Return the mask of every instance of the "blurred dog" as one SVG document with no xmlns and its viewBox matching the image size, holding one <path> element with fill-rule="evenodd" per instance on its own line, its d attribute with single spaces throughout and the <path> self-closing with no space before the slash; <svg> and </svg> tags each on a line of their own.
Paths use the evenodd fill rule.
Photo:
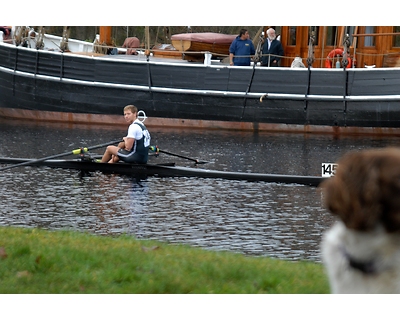
<svg viewBox="0 0 400 320">
<path fill-rule="evenodd" d="M 394 148 L 385 148 L 354 152 L 350 152 L 339 160 L 335 176 L 323 182 L 324 201 L 327 208 L 340 219 L 324 234 L 321 245 L 322 259 L 327 271 L 332 293 L 400 293 L 400 149 Z"/>
</svg>

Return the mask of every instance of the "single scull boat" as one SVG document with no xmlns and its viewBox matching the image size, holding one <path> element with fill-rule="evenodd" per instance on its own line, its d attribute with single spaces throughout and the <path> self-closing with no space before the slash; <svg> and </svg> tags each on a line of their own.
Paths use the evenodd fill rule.
<svg viewBox="0 0 400 320">
<path fill-rule="evenodd" d="M 318 186 L 327 177 L 272 174 L 222 171 L 203 169 L 195 167 L 189 167 L 177 166 L 173 163 L 147 164 L 130 164 L 121 162 L 114 164 L 102 163 L 91 160 L 74 159 L 70 160 L 59 160 L 53 159 L 35 162 L 31 162 L 36 159 L 22 158 L 13 158 L 1 157 L 0 163 L 7 164 L 16 164 L 30 162 L 27 166 L 44 166 L 56 168 L 71 169 L 79 170 L 83 172 L 90 172 L 99 171 L 105 173 L 111 173 L 129 175 L 145 178 L 150 176 L 165 177 L 187 177 L 210 178 L 214 178 L 234 180 L 259 181 L 281 183 L 309 185 L 310 186 Z"/>
</svg>

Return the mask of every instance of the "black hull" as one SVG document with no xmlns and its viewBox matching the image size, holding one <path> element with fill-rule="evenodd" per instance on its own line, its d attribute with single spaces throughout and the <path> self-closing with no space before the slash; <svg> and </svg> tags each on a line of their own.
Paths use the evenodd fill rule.
<svg viewBox="0 0 400 320">
<path fill-rule="evenodd" d="M 58 112 L 70 114 L 120 116 L 124 105 L 134 104 L 150 118 L 207 121 L 218 121 L 230 123 L 251 123 L 253 128 L 262 128 L 262 124 L 270 124 L 307 127 L 311 126 L 377 128 L 400 128 L 400 69 L 300 69 L 280 68 L 209 66 L 184 63 L 167 63 L 140 61 L 129 61 L 125 59 L 97 58 L 35 50 L 0 44 L 0 115 L 10 115 L 6 111 L 11 109 L 41 112 Z"/>
<path fill-rule="evenodd" d="M 163 177 L 186 177 L 211 178 L 233 180 L 260 181 L 276 183 L 297 184 L 312 186 L 317 186 L 327 178 L 312 176 L 282 175 L 239 172 L 232 172 L 175 166 L 173 163 L 163 164 L 145 164 L 145 165 L 121 163 L 112 164 L 87 161 L 73 160 L 44 160 L 46 161 L 34 162 L 26 165 L 38 167 L 45 166 L 55 168 L 72 169 L 84 172 L 90 172 L 99 171 L 105 173 L 110 173 L 128 175 L 133 176 L 137 178 L 144 179 L 150 176 Z M 0 163 L 15 165 L 34 160 L 35 159 L 7 158 L 0 158 Z"/>
</svg>

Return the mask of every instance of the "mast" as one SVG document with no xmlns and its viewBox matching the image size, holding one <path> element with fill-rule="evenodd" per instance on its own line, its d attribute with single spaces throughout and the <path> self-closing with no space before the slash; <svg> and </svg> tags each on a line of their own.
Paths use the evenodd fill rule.
<svg viewBox="0 0 400 320">
<path fill-rule="evenodd" d="M 110 26 L 101 26 L 99 27 L 100 31 L 100 38 L 99 42 L 102 44 L 107 44 L 105 45 L 110 46 L 112 45 L 111 40 L 111 35 L 112 27 Z"/>
<path fill-rule="evenodd" d="M 145 26 L 145 54 L 148 58 L 150 55 L 150 35 L 149 26 Z"/>
</svg>

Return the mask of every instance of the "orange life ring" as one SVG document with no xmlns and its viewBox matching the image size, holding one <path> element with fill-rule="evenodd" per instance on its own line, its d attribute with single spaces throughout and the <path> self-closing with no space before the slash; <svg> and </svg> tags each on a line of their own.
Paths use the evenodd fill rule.
<svg viewBox="0 0 400 320">
<path fill-rule="evenodd" d="M 340 48 L 339 48 L 332 50 L 328 55 L 325 62 L 325 67 L 328 68 L 332 68 L 332 60 L 335 56 L 336 58 L 339 54 L 339 56 L 343 57 L 343 54 L 344 50 Z M 348 63 L 347 68 L 350 68 L 352 64 L 351 58 L 348 55 L 347 60 L 348 58 Z"/>
</svg>

